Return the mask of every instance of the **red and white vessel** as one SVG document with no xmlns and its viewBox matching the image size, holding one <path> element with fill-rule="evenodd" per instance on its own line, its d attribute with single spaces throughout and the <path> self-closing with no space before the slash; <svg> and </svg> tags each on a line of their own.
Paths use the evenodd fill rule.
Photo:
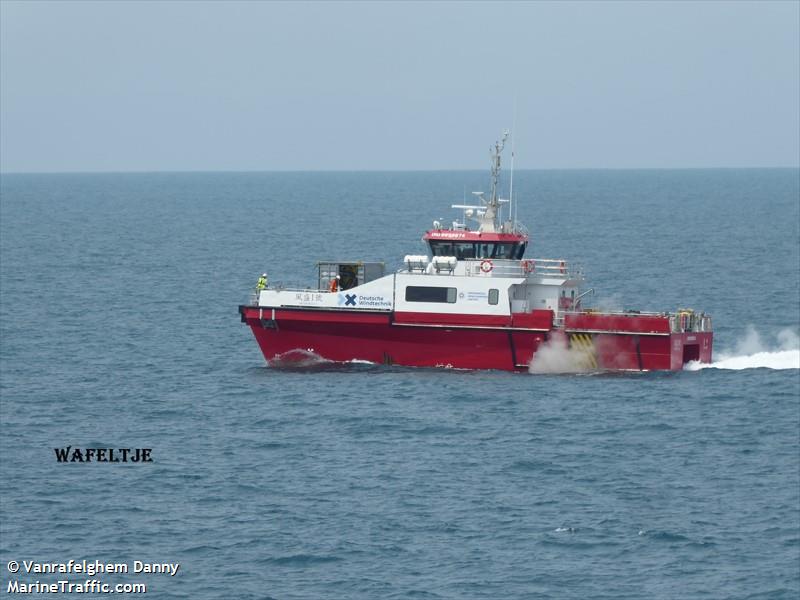
<svg viewBox="0 0 800 600">
<path fill-rule="evenodd" d="M 438 222 L 422 236 L 429 249 L 429 256 L 405 256 L 403 269 L 384 275 L 383 263 L 332 261 L 318 263 L 317 285 L 305 289 L 269 288 L 258 290 L 248 304 L 238 307 L 242 318 L 251 328 L 267 362 L 303 361 L 314 355 L 332 361 L 360 361 L 422 367 L 445 367 L 471 369 L 532 370 L 551 353 L 562 352 L 567 359 L 557 370 L 680 370 L 689 361 L 711 362 L 713 335 L 710 316 L 689 310 L 655 313 L 635 311 L 612 312 L 583 307 L 584 300 L 593 290 L 583 290 L 584 274 L 562 259 L 523 258 L 529 241 L 527 230 L 513 218 L 502 219 L 503 207 L 512 212 L 510 201 L 498 198 L 500 156 L 509 132 L 492 149 L 491 196 L 475 192 L 479 205 L 452 205 L 463 211 L 463 219 L 446 229 Z M 467 220 L 477 223 L 470 229 Z M 513 170 L 509 195 L 513 189 Z"/>
</svg>

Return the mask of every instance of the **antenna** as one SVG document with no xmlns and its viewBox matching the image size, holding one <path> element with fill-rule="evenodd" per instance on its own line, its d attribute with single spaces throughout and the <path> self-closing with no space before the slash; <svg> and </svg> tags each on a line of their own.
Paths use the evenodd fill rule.
<svg viewBox="0 0 800 600">
<path fill-rule="evenodd" d="M 485 232 L 489 233 L 502 232 L 505 225 L 501 220 L 502 205 L 510 202 L 510 199 L 499 199 L 498 194 L 498 187 L 500 176 L 500 168 L 501 162 L 500 155 L 510 134 L 509 130 L 504 130 L 501 139 L 496 141 L 493 147 L 490 147 L 491 169 L 491 195 L 488 199 L 484 196 L 484 192 L 471 192 L 480 201 L 480 205 L 475 206 L 463 204 L 462 205 L 452 204 L 451 208 L 466 209 L 474 209 L 473 216 L 465 212 L 465 216 L 479 222 L 479 232 Z"/>
<path fill-rule="evenodd" d="M 510 174 L 509 197 L 509 219 L 512 220 L 512 231 L 516 231 L 516 205 L 513 198 L 513 183 L 514 161 L 514 138 L 512 134 L 511 143 L 511 153 Z"/>
<path fill-rule="evenodd" d="M 498 220 L 501 214 L 501 207 L 499 206 L 498 191 L 498 186 L 501 160 L 500 156 L 504 148 L 509 135 L 509 130 L 505 129 L 502 136 L 501 140 L 495 142 L 494 150 L 491 154 L 492 164 L 491 169 L 492 185 L 491 198 L 489 202 L 495 209 Z"/>
<path fill-rule="evenodd" d="M 517 205 L 514 201 L 513 192 L 513 184 L 514 162 L 515 153 L 514 151 L 515 143 L 516 123 L 517 101 L 516 94 L 514 100 L 514 108 L 512 124 L 512 129 L 513 133 L 511 139 L 511 153 L 510 176 L 510 181 L 509 200 L 510 204 L 509 209 L 509 218 L 512 218 L 512 231 L 516 231 L 517 225 Z"/>
</svg>

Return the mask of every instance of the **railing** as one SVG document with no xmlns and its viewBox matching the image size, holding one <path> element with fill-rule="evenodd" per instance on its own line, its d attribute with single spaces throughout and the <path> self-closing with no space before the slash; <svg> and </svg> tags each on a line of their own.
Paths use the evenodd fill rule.
<svg viewBox="0 0 800 600">
<path fill-rule="evenodd" d="M 710 316 L 703 313 L 698 314 L 691 311 L 680 311 L 676 314 L 670 314 L 669 319 L 671 332 L 675 333 L 684 332 L 708 332 L 712 331 L 712 321 Z"/>
<path fill-rule="evenodd" d="M 675 313 L 661 312 L 653 312 L 634 310 L 607 310 L 592 308 L 584 308 L 586 309 L 576 310 L 564 311 L 564 315 L 583 315 L 592 314 L 600 316 L 623 316 L 634 317 L 638 316 L 659 317 L 667 317 Z"/>
<path fill-rule="evenodd" d="M 520 233 L 524 235 L 529 235 L 529 231 L 527 227 L 521 223 L 517 221 L 515 221 L 514 225 L 514 229 L 513 227 L 515 233 Z"/>
<path fill-rule="evenodd" d="M 582 277 L 582 272 L 580 268 L 575 268 L 563 259 L 525 259 L 521 260 L 499 259 L 470 259 L 467 265 L 466 272 L 467 276 L 484 275 L 490 275 L 510 277 L 526 277 L 532 275 L 569 278 Z"/>
<path fill-rule="evenodd" d="M 318 289 L 311 287 L 303 287 L 292 285 L 290 288 L 281 283 L 277 283 L 276 285 L 267 287 L 262 291 L 284 293 L 312 293 L 316 294 L 325 293 L 329 293 L 329 290 Z M 260 291 L 252 291 L 248 297 L 248 306 L 257 306 L 259 303 L 260 295 Z"/>
<path fill-rule="evenodd" d="M 534 275 L 564 278 L 583 278 L 582 268 L 571 265 L 563 259 L 525 259 L 521 260 L 503 259 L 463 259 L 455 263 L 437 262 L 425 263 L 415 257 L 406 257 L 416 259 L 405 263 L 406 268 L 402 268 L 397 272 L 442 275 L 524 277 Z M 465 267 L 463 273 L 456 267 L 461 263 Z"/>
<path fill-rule="evenodd" d="M 667 318 L 669 322 L 670 333 L 712 332 L 712 318 L 704 313 L 696 313 L 690 310 L 680 310 L 676 313 L 664 312 L 648 312 L 635 310 L 619 311 L 613 311 L 589 309 L 576 311 L 562 311 L 561 316 L 576 315 L 585 315 L 612 316 L 639 317 L 637 316 Z"/>
</svg>

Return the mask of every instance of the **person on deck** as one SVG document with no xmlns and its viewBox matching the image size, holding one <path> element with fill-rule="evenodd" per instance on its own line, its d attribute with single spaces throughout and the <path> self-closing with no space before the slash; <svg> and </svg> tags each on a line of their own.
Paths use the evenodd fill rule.
<svg viewBox="0 0 800 600">
<path fill-rule="evenodd" d="M 338 292 L 340 287 L 340 279 L 341 279 L 340 275 L 336 275 L 335 279 L 331 279 L 330 284 L 329 291 L 332 292 Z"/>
<path fill-rule="evenodd" d="M 262 290 L 266 289 L 268 284 L 268 278 L 266 273 L 263 273 L 259 278 L 256 285 L 256 291 L 259 292 Z"/>
</svg>

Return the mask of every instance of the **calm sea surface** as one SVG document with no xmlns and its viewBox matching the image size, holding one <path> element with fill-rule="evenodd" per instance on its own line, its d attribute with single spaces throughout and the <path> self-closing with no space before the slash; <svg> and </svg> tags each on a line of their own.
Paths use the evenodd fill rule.
<svg viewBox="0 0 800 600">
<path fill-rule="evenodd" d="M 10 582 L 85 581 L 85 575 L 11 575 L 7 561 L 180 562 L 177 575 L 96 575 L 104 583 L 143 582 L 153 598 L 371 599 L 376 598 L 797 598 L 800 591 L 800 369 L 751 368 L 626 375 L 538 375 L 325 364 L 290 370 L 269 368 L 236 311 L 265 269 L 272 283 L 313 283 L 316 259 L 384 260 L 392 270 L 404 255 L 424 252 L 419 236 L 434 220 L 455 218 L 448 206 L 487 184 L 484 172 L 373 173 L 4 175 L 0 179 L 0 385 L 0 596 Z M 529 256 L 582 262 L 601 306 L 661 310 L 691 307 L 714 315 L 716 356 L 731 355 L 746 365 L 796 365 L 800 322 L 800 174 L 799 170 L 559 171 L 516 173 L 520 218 L 533 232 Z M 152 448 L 153 464 L 58 464 L 53 447 Z"/>
</svg>

